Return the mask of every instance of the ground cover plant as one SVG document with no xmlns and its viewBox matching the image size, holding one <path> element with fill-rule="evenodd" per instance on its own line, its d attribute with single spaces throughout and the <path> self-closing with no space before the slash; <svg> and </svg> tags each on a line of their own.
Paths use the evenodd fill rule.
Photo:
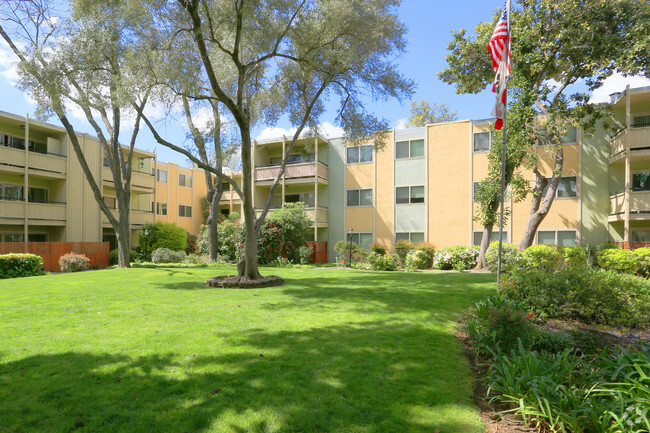
<svg viewBox="0 0 650 433">
<path fill-rule="evenodd" d="M 455 335 L 456 319 L 475 302 L 494 291 L 493 274 L 462 274 L 390 273 L 327 269 L 267 269 L 287 281 L 281 288 L 226 290 L 204 288 L 203 281 L 215 275 L 233 273 L 234 268 L 222 267 L 116 269 L 0 281 L 0 430 L 40 432 L 341 432 L 484 432 L 472 400 L 472 378 Z"/>
</svg>

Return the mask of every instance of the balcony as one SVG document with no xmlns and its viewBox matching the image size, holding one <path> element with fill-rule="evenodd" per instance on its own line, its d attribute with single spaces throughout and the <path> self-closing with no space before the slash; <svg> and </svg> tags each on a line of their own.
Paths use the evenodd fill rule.
<svg viewBox="0 0 650 433">
<path fill-rule="evenodd" d="M 132 227 L 137 228 L 154 222 L 154 214 L 149 210 L 144 210 L 132 209 L 130 215 L 130 223 Z M 102 222 L 105 227 L 111 225 L 106 217 L 102 212 Z M 117 219 L 119 216 L 117 210 L 111 210 L 111 212 Z"/>
<path fill-rule="evenodd" d="M 617 133 L 610 141 L 610 158 L 616 158 L 621 157 L 626 149 L 635 150 L 650 150 L 650 127 L 640 127 L 634 128 L 629 129 L 625 129 Z"/>
<path fill-rule="evenodd" d="M 240 198 L 238 194 L 234 191 L 230 190 L 226 191 L 223 191 L 220 201 L 221 204 L 228 203 L 229 203 L 232 198 L 233 203 L 234 202 L 239 202 Z"/>
<path fill-rule="evenodd" d="M 153 192 L 156 180 L 154 175 L 148 172 L 139 171 L 133 170 L 131 176 L 131 190 L 134 192 Z M 104 166 L 102 174 L 104 181 L 113 183 L 113 178 L 112 173 L 109 167 Z"/>
<path fill-rule="evenodd" d="M 328 208 L 324 206 L 318 206 L 317 210 L 314 206 L 309 206 L 305 208 L 305 212 L 308 217 L 312 222 L 312 227 L 315 220 L 317 224 L 317 227 L 328 227 Z M 262 214 L 263 208 L 255 208 L 256 217 L 258 218 Z M 278 209 L 280 207 L 271 207 L 267 216 L 271 214 L 274 209 Z"/>
<path fill-rule="evenodd" d="M 67 159 L 65 156 L 49 153 L 42 153 L 30 151 L 28 155 L 29 160 L 28 163 L 30 169 L 33 173 L 48 177 L 65 178 L 65 174 L 67 170 Z M 8 171 L 23 172 L 25 164 L 25 150 L 6 147 L 2 146 L 0 153 L 0 163 L 7 165 L 3 170 L 7 169 Z"/>
<path fill-rule="evenodd" d="M 309 182 L 313 183 L 316 177 L 320 183 L 327 183 L 328 169 L 326 164 L 321 162 L 302 162 L 304 163 L 287 164 L 284 175 L 286 183 L 296 183 Z M 280 171 L 281 165 L 270 165 L 268 166 L 259 166 L 255 168 L 255 174 L 254 178 L 256 182 L 266 182 L 270 185 L 275 179 Z"/>
<path fill-rule="evenodd" d="M 629 194 L 630 220 L 650 220 L 650 191 L 630 191 Z M 619 191 L 610 195 L 610 214 L 607 221 L 625 221 L 625 206 L 624 208 L 625 191 Z"/>
<path fill-rule="evenodd" d="M 67 217 L 66 212 L 66 203 L 56 202 L 50 202 L 42 203 L 30 202 L 28 210 L 29 220 L 29 224 L 39 224 L 39 222 L 45 225 L 65 225 Z M 25 216 L 25 204 L 24 200 L 0 200 L 0 218 L 7 220 L 15 219 L 18 224 L 23 224 Z"/>
</svg>

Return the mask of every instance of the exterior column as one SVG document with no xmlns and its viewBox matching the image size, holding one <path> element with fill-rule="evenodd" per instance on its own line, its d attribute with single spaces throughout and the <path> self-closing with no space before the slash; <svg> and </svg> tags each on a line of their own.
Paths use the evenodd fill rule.
<svg viewBox="0 0 650 433">
<path fill-rule="evenodd" d="M 285 166 L 285 171 L 283 174 L 281 181 L 282 189 L 281 206 L 284 207 L 285 201 L 285 192 L 286 184 L 285 186 L 286 174 L 286 163 Z M 286 149 L 286 137 L 287 136 L 283 135 L 282 142 L 282 156 L 283 160 L 289 156 L 285 155 Z"/>
<path fill-rule="evenodd" d="M 153 204 L 152 208 L 153 214 L 153 224 L 156 224 L 157 210 L 157 155 L 157 150 L 155 150 L 154 153 L 154 166 L 153 171 L 154 181 Z"/>
<path fill-rule="evenodd" d="M 318 169 L 319 169 L 318 136 L 316 136 L 314 140 L 315 150 L 315 159 L 314 166 L 315 170 L 314 183 L 314 196 L 315 194 L 314 203 L 314 241 L 318 241 L 318 235 L 317 237 L 318 229 Z"/>
<path fill-rule="evenodd" d="M 626 132 L 627 138 L 624 143 L 625 143 L 625 183 L 624 206 L 625 217 L 624 222 L 624 242 L 629 246 L 630 238 L 630 205 L 631 183 L 632 178 L 631 169 L 631 165 L 629 143 L 629 137 L 631 125 L 631 112 L 630 107 L 631 103 L 630 96 L 630 87 L 628 83 L 626 87 L 625 95 L 626 101 L 626 112 L 625 116 L 626 124 Z"/>
<path fill-rule="evenodd" d="M 24 241 L 25 253 L 28 253 L 28 243 L 29 221 L 29 148 L 29 117 L 27 113 L 25 116 L 25 130 L 24 143 L 25 147 L 24 170 L 24 189 L 23 193 L 24 203 Z"/>
</svg>

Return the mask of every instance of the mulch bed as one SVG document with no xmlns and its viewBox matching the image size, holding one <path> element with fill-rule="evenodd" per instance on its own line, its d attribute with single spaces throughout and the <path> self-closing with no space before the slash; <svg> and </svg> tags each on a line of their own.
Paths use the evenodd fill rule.
<svg viewBox="0 0 650 433">
<path fill-rule="evenodd" d="M 225 288 L 244 288 L 248 289 L 253 288 L 269 287 L 280 286 L 284 284 L 284 280 L 278 276 L 271 275 L 254 280 L 243 279 L 237 276 L 231 275 L 225 275 L 223 276 L 218 276 L 208 279 L 205 284 L 210 287 Z"/>
</svg>

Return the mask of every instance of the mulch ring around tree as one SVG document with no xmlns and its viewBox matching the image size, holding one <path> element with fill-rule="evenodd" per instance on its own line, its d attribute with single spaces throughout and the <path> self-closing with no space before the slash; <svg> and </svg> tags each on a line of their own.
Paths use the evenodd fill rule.
<svg viewBox="0 0 650 433">
<path fill-rule="evenodd" d="M 280 276 L 271 275 L 254 280 L 244 279 L 234 275 L 224 275 L 210 278 L 205 282 L 206 286 L 220 288 L 256 288 L 280 286 L 284 284 L 284 280 Z"/>
</svg>

